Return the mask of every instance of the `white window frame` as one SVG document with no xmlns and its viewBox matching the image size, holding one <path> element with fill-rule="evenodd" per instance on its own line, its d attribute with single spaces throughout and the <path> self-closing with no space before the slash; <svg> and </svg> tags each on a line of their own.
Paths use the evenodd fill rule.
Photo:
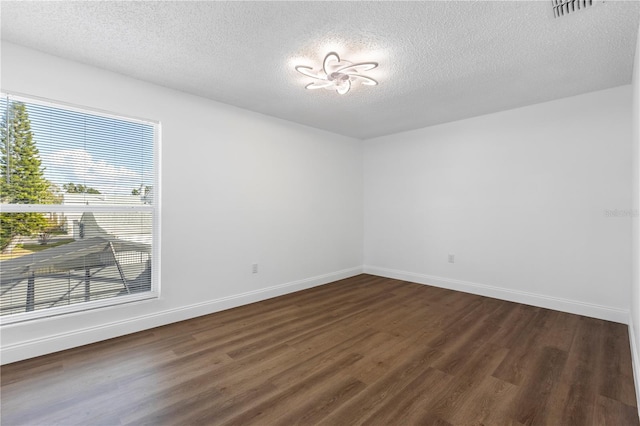
<svg viewBox="0 0 640 426">
<path fill-rule="evenodd" d="M 26 204 L 0 204 L 0 213 L 14 213 L 31 212 L 35 213 L 98 212 L 148 212 L 152 214 L 152 239 L 151 290 L 144 292 L 91 301 L 15 314 L 0 316 L 0 327 L 6 325 L 80 312 L 101 308 L 112 307 L 135 302 L 139 302 L 160 298 L 161 262 L 161 164 L 161 123 L 156 120 L 146 119 L 119 114 L 89 107 L 75 105 L 63 102 L 2 90 L 1 95 L 8 97 L 10 101 L 14 101 L 65 109 L 109 118 L 150 125 L 154 126 L 153 155 L 153 165 L 154 169 L 153 184 L 153 205 L 134 206 L 112 205 L 114 206 L 97 205 Z"/>
</svg>

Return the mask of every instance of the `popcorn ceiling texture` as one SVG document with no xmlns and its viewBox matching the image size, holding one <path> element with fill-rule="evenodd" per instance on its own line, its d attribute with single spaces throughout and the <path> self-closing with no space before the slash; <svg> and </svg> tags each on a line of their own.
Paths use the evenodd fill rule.
<svg viewBox="0 0 640 426">
<path fill-rule="evenodd" d="M 608 1 L 555 20 L 550 1 L 486 2 L 79 2 L 1 2 L 3 40 L 254 111 L 352 137 L 366 139 L 631 83 L 640 3 L 633 1 Z M 379 61 L 380 67 L 368 74 L 381 85 L 356 87 L 344 97 L 326 90 L 305 91 L 304 86 L 311 80 L 295 71 L 292 66 L 302 64 L 318 67 L 328 50 L 335 50 L 343 59 Z"/>
</svg>

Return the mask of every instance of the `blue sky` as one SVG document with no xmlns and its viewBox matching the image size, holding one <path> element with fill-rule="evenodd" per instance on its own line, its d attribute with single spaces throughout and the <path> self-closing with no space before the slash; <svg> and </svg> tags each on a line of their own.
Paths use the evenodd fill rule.
<svg viewBox="0 0 640 426">
<path fill-rule="evenodd" d="M 153 184 L 153 153 L 154 129 L 153 125 L 102 116 L 32 103 L 26 103 L 34 139 L 39 150 L 46 178 L 61 187 L 66 183 L 83 184 L 99 190 L 105 194 L 130 194 L 132 189 Z M 6 110 L 6 99 L 3 95 L 0 105 L 4 114 Z"/>
</svg>

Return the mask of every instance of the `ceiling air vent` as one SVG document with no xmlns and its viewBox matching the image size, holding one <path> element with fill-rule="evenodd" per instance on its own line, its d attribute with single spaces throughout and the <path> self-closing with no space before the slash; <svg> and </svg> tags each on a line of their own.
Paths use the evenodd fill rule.
<svg viewBox="0 0 640 426">
<path fill-rule="evenodd" d="M 551 0 L 555 18 L 571 14 L 585 9 L 594 5 L 599 0 Z"/>
</svg>

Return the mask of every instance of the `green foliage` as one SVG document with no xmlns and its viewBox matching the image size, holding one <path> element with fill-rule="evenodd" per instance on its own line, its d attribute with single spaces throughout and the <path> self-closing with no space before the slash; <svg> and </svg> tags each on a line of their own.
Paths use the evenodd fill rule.
<svg viewBox="0 0 640 426">
<path fill-rule="evenodd" d="M 60 239 L 62 240 L 57 240 L 48 244 L 46 247 L 41 244 L 22 244 L 21 247 L 22 248 L 29 251 L 34 252 L 45 250 L 50 248 L 59 246 L 70 243 L 75 241 L 72 239 Z"/>
<path fill-rule="evenodd" d="M 46 228 L 49 226 L 49 222 L 43 213 L 0 213 L 0 248 L 3 248 L 10 243 L 12 238 L 19 235 L 24 236 L 29 236 Z"/>
<path fill-rule="evenodd" d="M 41 163 L 38 149 L 35 144 L 26 106 L 19 102 L 11 102 L 2 123 L 2 148 L 0 164 L 0 172 L 2 176 L 0 197 L 4 200 L 16 204 L 47 204 L 51 202 L 50 182 L 44 178 L 44 170 Z"/>
<path fill-rule="evenodd" d="M 63 187 L 64 192 L 69 193 L 79 193 L 96 194 L 100 194 L 102 193 L 98 190 L 81 184 L 67 183 L 69 184 L 64 184 Z"/>
<path fill-rule="evenodd" d="M 12 231 L 10 213 L 0 213 L 0 249 L 4 249 L 8 245 L 11 240 L 13 235 Z"/>
<path fill-rule="evenodd" d="M 50 183 L 49 193 L 49 201 L 51 201 L 46 204 L 62 204 L 64 199 L 63 194 L 58 185 L 54 184 L 55 183 Z"/>
<path fill-rule="evenodd" d="M 64 216 L 60 216 L 54 213 L 55 214 L 49 214 L 46 218 L 46 225 L 41 226 L 38 230 L 38 240 L 41 245 L 47 245 L 53 235 L 63 233 L 63 228 L 65 220 Z"/>
<path fill-rule="evenodd" d="M 140 185 L 140 187 L 139 188 L 135 188 L 131 191 L 131 195 L 142 195 L 143 193 L 143 188 L 144 190 L 144 195 L 147 196 L 151 192 L 152 188 L 152 186 L 146 186 Z"/>
<path fill-rule="evenodd" d="M 54 192 L 54 188 L 48 180 L 44 178 L 44 173 L 38 149 L 34 141 L 27 110 L 25 104 L 18 102 L 9 102 L 8 109 L 1 122 L 0 145 L 0 200 L 7 203 L 18 204 L 49 204 L 60 202 Z M 40 231 L 48 226 L 48 221 L 42 213 L 0 213 L 0 248 L 4 248 L 10 242 L 12 238 L 19 235 L 28 236 Z"/>
</svg>

